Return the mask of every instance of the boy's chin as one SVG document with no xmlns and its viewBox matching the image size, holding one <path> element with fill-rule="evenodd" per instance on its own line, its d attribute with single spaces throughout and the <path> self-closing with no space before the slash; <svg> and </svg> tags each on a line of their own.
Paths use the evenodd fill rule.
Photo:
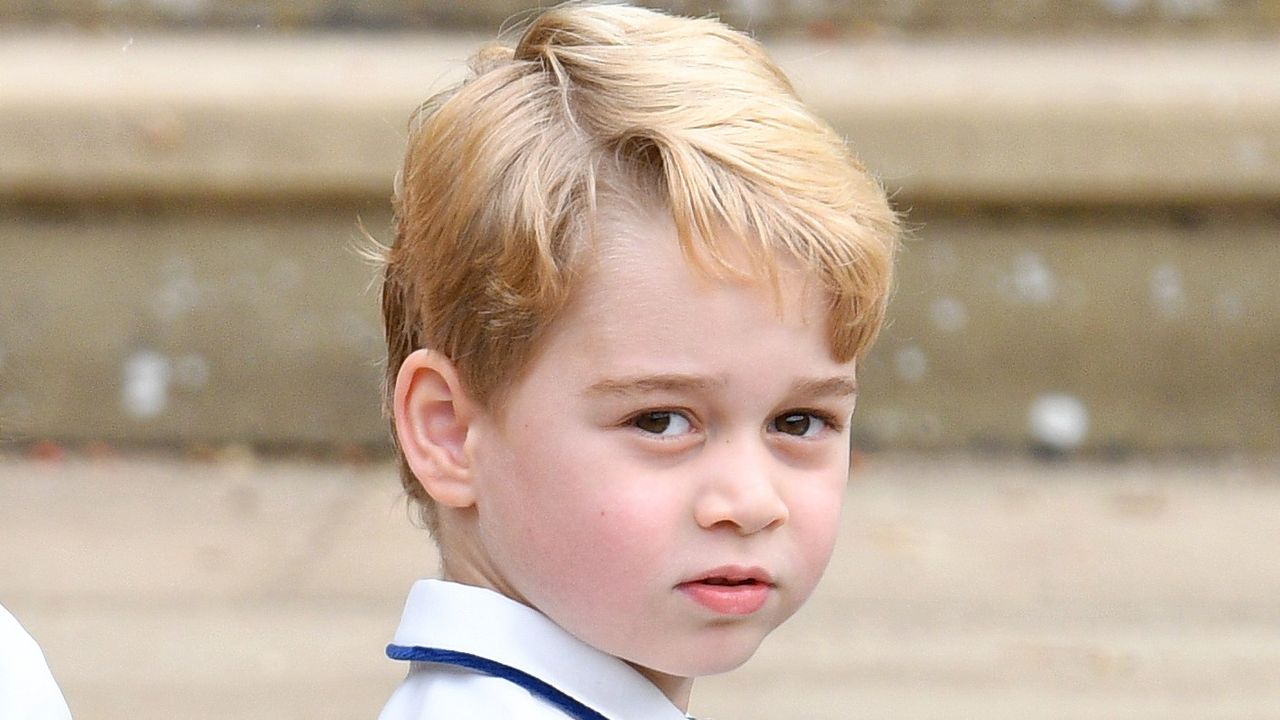
<svg viewBox="0 0 1280 720">
<path fill-rule="evenodd" d="M 651 671 L 675 677 L 692 678 L 716 675 L 732 671 L 740 667 L 753 657 L 764 639 L 762 635 L 753 640 L 736 643 L 709 643 L 678 655 L 673 653 L 667 657 L 655 658 L 653 664 L 641 663 L 629 663 L 634 666 L 647 668 Z"/>
</svg>

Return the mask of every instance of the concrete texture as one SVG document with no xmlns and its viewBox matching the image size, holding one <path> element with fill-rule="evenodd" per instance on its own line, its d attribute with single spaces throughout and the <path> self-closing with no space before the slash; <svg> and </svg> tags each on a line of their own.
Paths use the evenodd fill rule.
<svg viewBox="0 0 1280 720">
<path fill-rule="evenodd" d="M 1192 42 L 1064 40 L 1053 42 L 778 42 L 770 46 L 807 101 L 839 129 L 902 202 L 1166 204 L 1272 200 L 1280 195 L 1280 72 L 1280 43 L 1265 41 Z M 0 196 L 39 200 L 87 200 L 188 197 L 250 200 L 347 197 L 384 199 L 389 194 L 410 110 L 456 77 L 478 36 L 172 36 L 115 31 L 101 35 L 10 35 L 0 40 Z"/>
<path fill-rule="evenodd" d="M 1280 542 L 1280 459 L 1039 465 L 1016 460 L 875 455 L 860 465 L 850 485 L 840 547 L 823 584 L 804 611 L 770 638 L 753 661 L 734 673 L 698 682 L 693 710 L 704 718 L 1099 718 L 1134 720 L 1274 718 L 1280 699 L 1280 560 L 1273 551 Z M 100 455 L 33 462 L 0 456 L 0 598 L 40 640 L 77 718 L 144 720 L 178 717 L 260 719 L 373 717 L 404 669 L 381 656 L 411 581 L 434 570 L 435 555 L 424 532 L 411 528 L 390 466 L 280 463 L 232 452 L 206 462 Z"/>
</svg>

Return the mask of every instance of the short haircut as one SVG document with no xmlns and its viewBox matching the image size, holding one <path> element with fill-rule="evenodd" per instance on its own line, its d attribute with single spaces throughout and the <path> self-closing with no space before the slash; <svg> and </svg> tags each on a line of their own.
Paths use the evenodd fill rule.
<svg viewBox="0 0 1280 720">
<path fill-rule="evenodd" d="M 789 81 L 756 41 L 711 19 L 681 18 L 630 6 L 571 3 L 544 12 L 526 26 L 514 46 L 492 45 L 474 55 L 467 80 L 431 98 L 415 113 L 394 199 L 396 239 L 386 254 L 382 300 L 388 353 L 384 394 L 388 415 L 399 366 L 418 347 L 441 352 L 454 361 L 468 394 L 489 411 L 500 412 L 504 392 L 517 382 L 546 330 L 565 306 L 604 196 L 641 196 L 643 205 L 669 210 L 686 257 L 709 272 L 741 273 L 729 262 L 724 237 L 744 241 L 755 277 L 776 281 L 778 258 L 789 258 L 820 282 L 828 297 L 831 353 L 841 362 L 862 357 L 883 322 L 899 225 L 879 183 L 867 173 L 836 132 L 799 101 Z M 401 481 L 411 498 L 421 504 L 423 522 L 434 530 L 434 505 L 401 456 Z"/>
</svg>

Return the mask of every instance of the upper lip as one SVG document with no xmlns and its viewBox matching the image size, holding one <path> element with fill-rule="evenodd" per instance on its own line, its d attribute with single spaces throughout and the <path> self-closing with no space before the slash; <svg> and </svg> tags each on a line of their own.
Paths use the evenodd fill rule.
<svg viewBox="0 0 1280 720">
<path fill-rule="evenodd" d="M 713 581 L 733 583 L 741 583 L 754 582 L 771 586 L 775 584 L 771 575 L 764 568 L 733 565 L 727 565 L 703 572 L 684 580 L 681 584 L 686 584 Z"/>
</svg>

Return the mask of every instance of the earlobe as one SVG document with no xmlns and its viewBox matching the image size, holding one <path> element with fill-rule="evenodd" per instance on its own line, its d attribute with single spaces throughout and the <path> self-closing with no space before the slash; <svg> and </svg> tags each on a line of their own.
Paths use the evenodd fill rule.
<svg viewBox="0 0 1280 720">
<path fill-rule="evenodd" d="M 428 495 L 442 505 L 461 508 L 473 505 L 475 501 L 470 459 L 465 445 L 475 411 L 453 363 L 441 353 L 418 349 L 409 355 L 402 364 L 397 377 L 394 396 L 393 411 L 398 444 L 408 464 Z"/>
</svg>

